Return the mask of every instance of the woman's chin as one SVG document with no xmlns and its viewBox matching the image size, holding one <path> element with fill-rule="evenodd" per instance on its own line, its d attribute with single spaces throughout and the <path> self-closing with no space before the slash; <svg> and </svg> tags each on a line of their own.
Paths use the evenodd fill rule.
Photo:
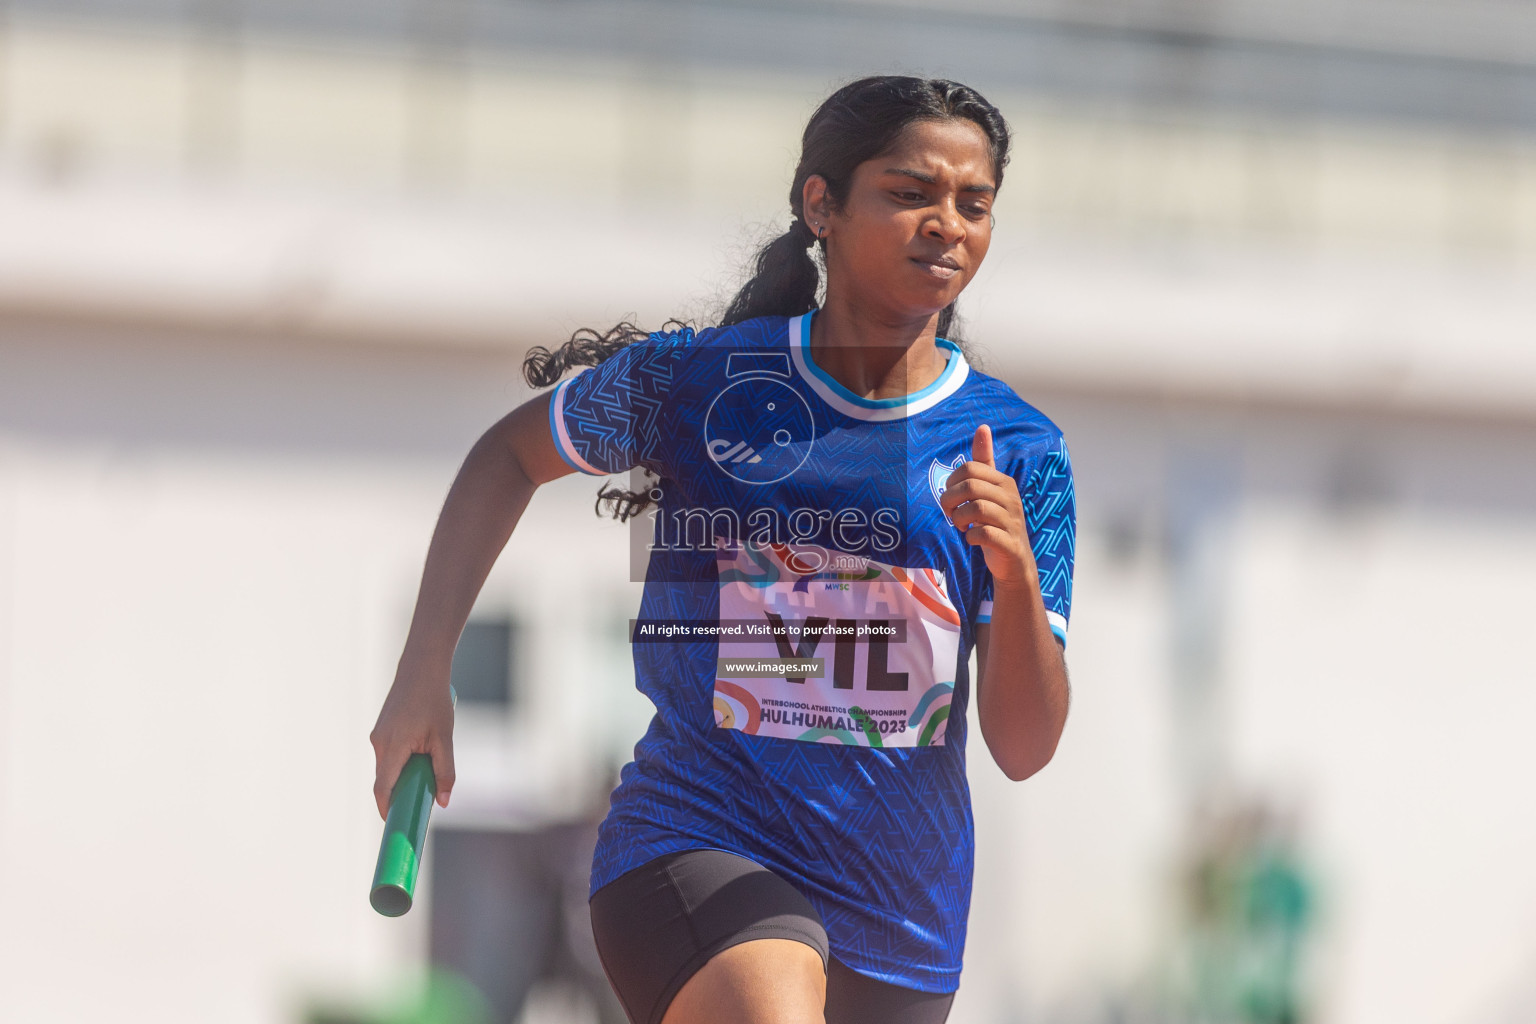
<svg viewBox="0 0 1536 1024">
<path fill-rule="evenodd" d="M 885 308 L 901 320 L 926 320 L 952 304 L 963 290 L 965 280 L 941 280 L 920 278 L 916 281 L 908 278 L 895 287 L 872 285 L 872 290 L 864 292 L 871 300 L 868 308 Z"/>
<path fill-rule="evenodd" d="M 955 301 L 963 290 L 969 279 L 965 274 L 957 272 L 948 277 L 939 277 L 920 273 L 906 291 L 915 303 L 934 306 L 940 310 Z"/>
<path fill-rule="evenodd" d="M 915 288 L 908 291 L 905 304 L 918 316 L 932 316 L 952 304 L 958 297 L 962 289 L 945 283 L 944 287 Z"/>
</svg>

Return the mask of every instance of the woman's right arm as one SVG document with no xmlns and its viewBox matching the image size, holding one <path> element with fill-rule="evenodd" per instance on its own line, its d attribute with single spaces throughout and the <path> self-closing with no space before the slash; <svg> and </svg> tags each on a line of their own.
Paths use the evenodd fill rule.
<svg viewBox="0 0 1536 1024">
<path fill-rule="evenodd" d="M 557 451 L 549 429 L 549 391 L 524 403 L 490 428 L 472 447 L 449 491 L 431 539 L 413 616 L 394 680 L 369 739 L 376 754 L 375 798 L 381 818 L 387 817 L 390 796 L 404 764 L 413 753 L 428 753 L 432 759 L 439 803 L 445 807 L 455 779 L 452 740 L 453 710 L 448 691 L 453 654 L 478 593 L 538 485 L 574 472 Z"/>
</svg>

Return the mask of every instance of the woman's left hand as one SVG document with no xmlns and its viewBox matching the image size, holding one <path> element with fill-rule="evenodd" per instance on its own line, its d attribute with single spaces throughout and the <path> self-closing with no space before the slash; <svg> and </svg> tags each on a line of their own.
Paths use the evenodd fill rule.
<svg viewBox="0 0 1536 1024">
<path fill-rule="evenodd" d="M 1027 533 L 1024 511 L 1016 480 L 996 468 L 990 426 L 983 424 L 977 428 L 972 445 L 973 459 L 965 462 L 950 475 L 939 501 L 945 513 L 964 534 L 967 543 L 982 547 L 995 587 L 1036 583 L 1036 568 Z"/>
</svg>

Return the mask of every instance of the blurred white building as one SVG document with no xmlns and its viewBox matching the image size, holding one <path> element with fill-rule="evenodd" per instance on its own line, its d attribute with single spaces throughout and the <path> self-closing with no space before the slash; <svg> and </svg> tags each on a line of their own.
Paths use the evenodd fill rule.
<svg viewBox="0 0 1536 1024">
<path fill-rule="evenodd" d="M 1141 1020 L 1182 968 L 1176 879 L 1209 794 L 1254 794 L 1288 814 L 1319 886 L 1307 975 L 1317 1020 L 1335 1024 L 1514 1024 L 1536 1011 L 1536 819 L 1533 809 L 1536 567 L 1536 11 L 1510 0 L 1273 5 L 856 0 L 827 3 L 258 2 L 254 0 L 11 0 L 0 3 L 0 876 L 0 1021 L 297 1022 L 315 997 L 383 992 L 425 958 L 428 912 L 384 920 L 365 901 L 379 837 L 368 734 L 394 671 L 433 521 L 457 465 L 482 430 L 527 396 L 519 369 L 526 347 L 623 318 L 707 317 L 731 291 L 755 243 L 780 226 L 803 121 L 832 86 L 866 71 L 942 74 L 974 84 L 1002 107 L 1017 132 L 991 257 L 961 308 L 983 363 L 1065 428 L 1079 482 L 1079 545 L 1071 647 L 1074 708 L 1057 759 L 1035 778 L 1013 785 L 972 745 L 979 839 L 976 900 L 956 1023 Z M 513 627 L 507 706 L 460 705 L 455 798 L 433 829 L 526 830 L 578 816 L 601 795 L 650 713 L 633 688 L 623 630 L 640 590 L 626 579 L 627 530 L 592 516 L 593 481 L 567 477 L 539 493 L 488 583 L 474 621 Z M 532 1002 L 527 1021 L 577 1011 Z"/>
</svg>

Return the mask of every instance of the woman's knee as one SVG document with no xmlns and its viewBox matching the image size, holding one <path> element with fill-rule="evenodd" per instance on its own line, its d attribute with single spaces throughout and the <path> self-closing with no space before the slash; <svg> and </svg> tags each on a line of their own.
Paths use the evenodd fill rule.
<svg viewBox="0 0 1536 1024">
<path fill-rule="evenodd" d="M 725 1020 L 747 1024 L 823 1024 L 827 974 L 819 951 L 809 944 L 792 939 L 766 938 L 737 943 L 714 955 L 685 982 L 671 1002 L 661 1024 L 716 1024 Z"/>
</svg>

